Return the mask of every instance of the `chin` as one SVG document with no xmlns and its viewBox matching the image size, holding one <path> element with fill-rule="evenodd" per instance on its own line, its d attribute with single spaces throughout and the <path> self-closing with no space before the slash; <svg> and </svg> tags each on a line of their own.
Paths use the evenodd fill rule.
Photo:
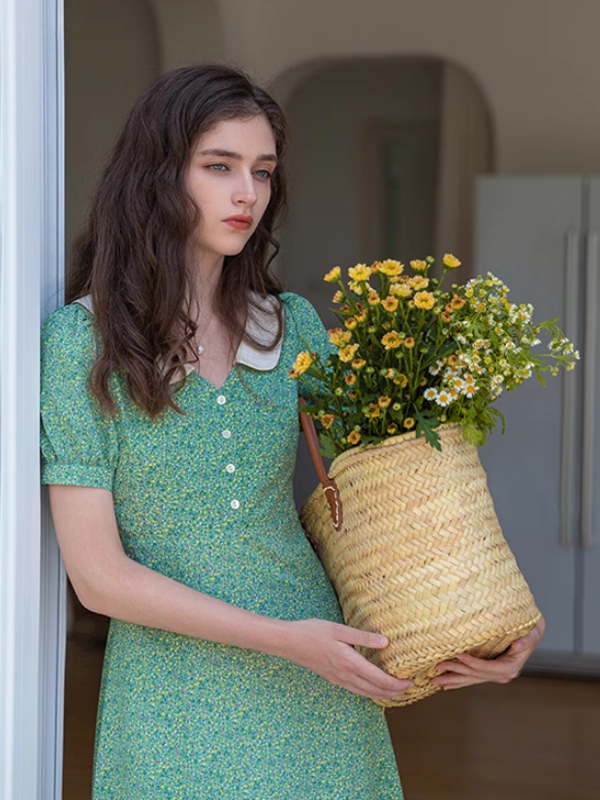
<svg viewBox="0 0 600 800">
<path fill-rule="evenodd" d="M 243 250 L 248 242 L 250 237 L 242 242 L 234 243 L 228 243 L 228 246 L 225 246 L 222 251 L 223 255 L 228 256 L 232 256 L 239 255 Z"/>
</svg>

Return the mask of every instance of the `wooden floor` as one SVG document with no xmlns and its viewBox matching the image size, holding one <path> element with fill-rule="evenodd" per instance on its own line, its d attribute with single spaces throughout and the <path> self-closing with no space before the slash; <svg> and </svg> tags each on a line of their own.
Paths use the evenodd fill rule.
<svg viewBox="0 0 600 800">
<path fill-rule="evenodd" d="M 412 706 L 391 711 L 388 719 L 407 800 L 600 800 L 600 682 L 523 676 L 508 685 L 484 685 L 440 693 Z M 89 800 L 95 714 L 103 650 L 100 636 L 78 634 L 69 640 L 67 654 L 65 721 L 64 800 Z"/>
</svg>

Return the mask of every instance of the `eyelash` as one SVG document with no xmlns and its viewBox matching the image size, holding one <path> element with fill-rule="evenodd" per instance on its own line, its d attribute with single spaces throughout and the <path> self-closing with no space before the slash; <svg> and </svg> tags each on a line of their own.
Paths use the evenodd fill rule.
<svg viewBox="0 0 600 800">
<path fill-rule="evenodd" d="M 273 174 L 268 170 L 257 170 L 255 174 L 261 173 L 265 173 L 265 177 L 261 177 L 258 179 L 265 181 L 271 181 Z M 225 171 L 220 169 L 213 169 L 216 167 L 224 167 L 227 171 L 229 168 L 224 164 L 211 164 L 206 166 L 210 170 L 218 172 Z"/>
</svg>

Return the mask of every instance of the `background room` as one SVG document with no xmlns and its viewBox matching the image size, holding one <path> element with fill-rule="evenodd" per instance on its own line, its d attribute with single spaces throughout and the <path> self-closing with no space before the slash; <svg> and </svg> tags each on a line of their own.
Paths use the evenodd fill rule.
<svg viewBox="0 0 600 800">
<path fill-rule="evenodd" d="M 532 300 L 539 320 L 557 316 L 583 356 L 574 374 L 550 380 L 545 391 L 535 383 L 499 404 L 507 419 L 507 435 L 495 434 L 481 453 L 503 531 L 547 621 L 547 635 L 521 676 L 507 686 L 488 684 L 440 694 L 386 714 L 408 800 L 588 800 L 598 797 L 600 751 L 597 722 L 600 711 L 600 508 L 595 483 L 600 452 L 600 428 L 594 419 L 600 369 L 596 362 L 600 205 L 600 105 L 597 101 L 599 6 L 594 0 L 504 0 L 422 0 L 417 4 L 402 0 L 254 1 L 218 0 L 65 0 L 65 123 L 64 248 L 67 258 L 101 167 L 134 100 L 160 73 L 204 60 L 234 64 L 267 85 L 291 120 L 291 205 L 276 266 L 287 288 L 308 298 L 331 327 L 331 286 L 322 280 L 328 269 L 390 257 L 404 261 L 454 252 L 463 262 L 458 281 L 490 269 L 512 287 L 511 300 Z M 68 587 L 66 626 L 45 637 L 39 669 L 40 686 L 52 663 L 58 677 L 56 686 L 42 689 L 40 702 L 58 744 L 50 755 L 56 775 L 63 769 L 63 800 L 89 798 L 95 714 L 108 620 L 85 610 Z M 59 616 L 61 594 L 43 600 L 50 575 L 59 575 L 53 543 L 41 551 L 42 597 L 46 614 Z M 302 441 L 298 456 L 297 502 L 302 503 L 317 481 Z M 61 303 L 60 280 L 42 288 L 42 318 Z M 57 800 L 43 770 L 40 766 L 41 797 Z M 66 643 L 64 697 L 61 676 L 64 638 Z M 52 537 L 48 514 L 44 514 L 43 536 Z"/>
</svg>

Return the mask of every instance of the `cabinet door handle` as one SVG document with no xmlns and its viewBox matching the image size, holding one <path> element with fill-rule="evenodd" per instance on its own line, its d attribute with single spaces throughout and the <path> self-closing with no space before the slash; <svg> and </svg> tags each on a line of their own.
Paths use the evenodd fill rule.
<svg viewBox="0 0 600 800">
<path fill-rule="evenodd" d="M 569 547 L 573 545 L 572 528 L 573 524 L 572 515 L 573 480 L 572 469 L 575 453 L 576 400 L 575 385 L 568 372 L 563 377 L 562 432 L 561 451 L 561 468 L 560 479 L 561 483 L 560 506 L 561 525 L 560 534 L 560 542 L 563 547 Z M 570 341 L 574 341 L 577 329 L 577 316 L 578 292 L 580 231 L 573 228 L 566 233 L 566 261 L 564 293 L 565 297 L 565 334 Z"/>
<path fill-rule="evenodd" d="M 590 230 L 587 236 L 586 263 L 584 356 L 583 427 L 582 488 L 582 506 L 581 547 L 588 548 L 593 545 L 594 479 L 595 463 L 595 402 L 598 325 L 597 320 L 598 284 L 598 250 L 600 235 L 597 230 Z"/>
</svg>

